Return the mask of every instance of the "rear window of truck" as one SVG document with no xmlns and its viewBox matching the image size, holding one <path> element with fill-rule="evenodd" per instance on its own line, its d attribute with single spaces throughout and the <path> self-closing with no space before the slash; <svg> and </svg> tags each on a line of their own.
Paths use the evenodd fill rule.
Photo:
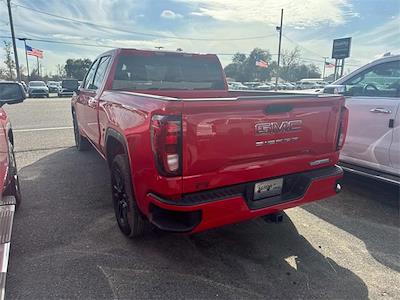
<svg viewBox="0 0 400 300">
<path fill-rule="evenodd" d="M 224 89 L 224 81 L 222 71 L 218 60 L 209 57 L 205 57 L 188 55 L 155 54 L 150 56 L 134 55 L 123 55 L 119 56 L 112 87 L 115 90 L 220 90 Z"/>
</svg>

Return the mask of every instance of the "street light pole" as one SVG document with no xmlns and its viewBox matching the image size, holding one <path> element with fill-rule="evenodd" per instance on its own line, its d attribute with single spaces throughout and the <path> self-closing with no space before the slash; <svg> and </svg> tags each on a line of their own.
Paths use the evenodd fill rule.
<svg viewBox="0 0 400 300">
<path fill-rule="evenodd" d="M 282 31 L 283 21 L 283 9 L 281 9 L 281 15 L 280 26 L 275 28 L 278 30 L 279 30 L 279 41 L 278 52 L 277 69 L 275 84 L 275 90 L 277 90 L 278 84 L 278 80 L 280 73 L 280 66 L 281 48 Z"/>
<path fill-rule="evenodd" d="M 24 42 L 24 46 L 26 59 L 27 73 L 28 83 L 30 80 L 30 75 L 29 68 L 28 57 L 26 47 L 27 49 L 26 42 L 27 38 L 17 38 L 20 40 Z"/>
<path fill-rule="evenodd" d="M 14 28 L 13 23 L 10 0 L 7 0 L 8 11 L 9 17 L 10 26 L 12 39 L 14 53 L 16 69 L 17 79 L 18 83 L 19 81 L 20 83 L 21 79 L 19 67 L 18 57 L 16 44 Z"/>
</svg>

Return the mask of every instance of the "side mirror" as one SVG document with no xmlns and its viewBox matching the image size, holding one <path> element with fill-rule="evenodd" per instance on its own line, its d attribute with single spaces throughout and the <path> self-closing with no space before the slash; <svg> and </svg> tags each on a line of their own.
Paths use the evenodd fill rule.
<svg viewBox="0 0 400 300">
<path fill-rule="evenodd" d="M 344 85 L 328 85 L 323 89 L 323 93 L 332 94 L 339 94 L 344 95 L 346 92 L 346 86 Z"/>
<path fill-rule="evenodd" d="M 14 82 L 0 82 L 0 106 L 2 106 L 5 104 L 13 104 L 20 103 L 24 101 L 26 97 L 25 91 L 23 87 L 20 83 Z"/>
<path fill-rule="evenodd" d="M 72 91 L 77 92 L 79 88 L 79 84 L 78 80 L 70 79 L 68 80 L 63 80 L 62 83 L 62 88 L 67 89 Z"/>
</svg>

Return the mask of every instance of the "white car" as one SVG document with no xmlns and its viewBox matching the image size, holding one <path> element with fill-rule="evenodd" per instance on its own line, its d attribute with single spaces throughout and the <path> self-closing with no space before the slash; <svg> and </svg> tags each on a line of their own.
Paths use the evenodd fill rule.
<svg viewBox="0 0 400 300">
<path fill-rule="evenodd" d="M 248 90 L 248 87 L 245 85 L 239 82 L 228 82 L 228 86 L 229 90 Z"/>
<path fill-rule="evenodd" d="M 260 85 L 257 87 L 257 90 L 272 90 L 274 89 L 274 85 L 269 83 L 265 83 Z"/>
<path fill-rule="evenodd" d="M 49 89 L 45 83 L 44 81 L 30 81 L 28 85 L 28 91 L 29 97 L 38 97 L 36 96 L 43 97 L 49 97 Z"/>
<path fill-rule="evenodd" d="M 400 55 L 382 57 L 372 62 L 335 81 L 324 89 L 324 93 L 343 93 L 346 97 L 346 106 L 349 110 L 349 123 L 346 140 L 340 155 L 340 159 L 345 170 L 394 183 L 400 183 Z"/>
</svg>

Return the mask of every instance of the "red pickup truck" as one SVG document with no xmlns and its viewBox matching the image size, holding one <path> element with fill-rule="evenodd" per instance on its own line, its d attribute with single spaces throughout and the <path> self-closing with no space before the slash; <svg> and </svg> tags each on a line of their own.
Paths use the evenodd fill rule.
<svg viewBox="0 0 400 300">
<path fill-rule="evenodd" d="M 111 172 L 112 194 L 116 218 L 121 231 L 129 237 L 141 235 L 147 220 L 162 230 L 192 233 L 261 216 L 275 214 L 285 209 L 331 196 L 341 190 L 338 182 L 342 176 L 342 169 L 336 165 L 346 134 L 348 115 L 343 96 L 247 91 L 229 91 L 223 70 L 217 56 L 208 54 L 197 54 L 126 49 L 115 49 L 101 55 L 95 60 L 81 86 L 72 99 L 72 112 L 77 150 L 86 150 L 90 143 L 108 163 Z"/>
</svg>

